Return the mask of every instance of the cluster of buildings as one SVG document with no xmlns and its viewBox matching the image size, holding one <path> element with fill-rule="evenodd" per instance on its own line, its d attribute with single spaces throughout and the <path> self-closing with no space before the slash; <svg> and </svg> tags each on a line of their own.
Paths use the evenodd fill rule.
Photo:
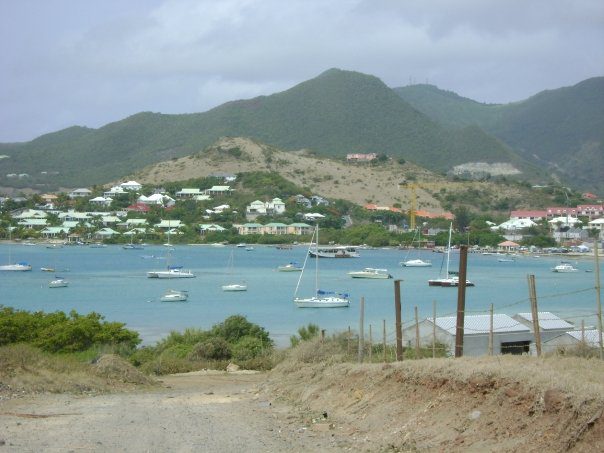
<svg viewBox="0 0 604 453">
<path fill-rule="evenodd" d="M 102 196 L 93 197 L 93 192 L 86 188 L 77 188 L 66 195 L 71 199 L 86 199 L 91 205 L 95 205 L 104 210 L 81 212 L 70 209 L 62 211 L 55 208 L 58 196 L 54 194 L 45 194 L 41 196 L 45 204 L 36 209 L 23 208 L 10 212 L 18 227 L 35 230 L 43 237 L 49 239 L 60 238 L 75 242 L 81 240 L 83 232 L 91 239 L 100 240 L 120 235 L 125 235 L 182 234 L 182 228 L 186 225 L 180 220 L 163 220 L 152 224 L 147 220 L 146 215 L 153 205 L 160 206 L 168 211 L 180 200 L 206 201 L 232 194 L 233 190 L 229 185 L 216 185 L 208 189 L 182 188 L 171 197 L 162 190 L 156 190 L 154 194 L 147 196 L 140 193 L 142 185 L 135 181 L 128 181 L 105 190 Z M 277 216 L 286 212 L 286 205 L 279 197 L 268 201 L 255 200 L 246 206 L 245 213 L 248 223 L 236 224 L 232 227 L 241 235 L 259 234 L 282 235 L 306 235 L 312 233 L 312 226 L 305 222 L 313 222 L 324 217 L 322 214 L 309 212 L 301 214 L 300 222 L 288 224 L 277 222 L 262 224 L 254 222 L 259 216 Z M 226 232 L 226 228 L 217 223 L 211 223 L 212 216 L 233 210 L 229 204 L 224 203 L 205 210 L 204 220 L 209 222 L 192 226 L 203 236 L 210 232 Z M 296 203 L 306 208 L 319 205 L 329 205 L 328 200 L 318 196 L 308 198 L 298 194 L 295 198 Z M 110 210 L 115 197 L 129 196 L 134 202 L 124 209 Z"/>
<path fill-rule="evenodd" d="M 463 352 L 465 356 L 476 356 L 508 354 L 536 354 L 536 340 L 532 313 L 519 313 L 512 316 L 504 314 L 480 315 L 464 316 L 464 343 Z M 542 353 L 549 353 L 560 352 L 566 349 L 571 349 L 581 344 L 595 348 L 600 346 L 600 335 L 597 329 L 590 329 L 578 330 L 573 325 L 550 312 L 539 312 L 537 316 Z M 408 347 L 412 348 L 417 344 L 423 347 L 430 347 L 433 342 L 444 345 L 451 354 L 455 349 L 457 320 L 455 316 L 428 318 L 418 323 L 403 330 L 403 340 Z M 419 340 L 416 344 L 416 332 L 419 332 Z"/>
</svg>

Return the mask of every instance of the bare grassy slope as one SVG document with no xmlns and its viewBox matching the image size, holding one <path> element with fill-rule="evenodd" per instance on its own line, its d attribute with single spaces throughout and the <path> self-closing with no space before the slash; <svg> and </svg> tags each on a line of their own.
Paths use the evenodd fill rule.
<svg viewBox="0 0 604 453">
<path fill-rule="evenodd" d="M 234 173 L 252 171 L 276 171 L 289 180 L 300 186 L 310 188 L 313 192 L 329 198 L 344 199 L 360 205 L 372 203 L 382 206 L 391 206 L 398 202 L 405 209 L 410 209 L 411 195 L 410 190 L 400 190 L 398 183 L 405 179 L 416 181 L 420 186 L 424 181 L 426 189 L 417 189 L 418 209 L 426 209 L 436 213 L 444 212 L 439 202 L 429 195 L 443 189 L 458 191 L 473 187 L 479 190 L 494 186 L 481 183 L 450 183 L 442 177 L 410 163 L 400 164 L 394 161 L 374 166 L 363 164 L 350 164 L 343 161 L 324 158 L 316 158 L 303 150 L 296 152 L 284 152 L 272 147 L 243 138 L 223 138 L 213 146 L 198 154 L 168 161 L 145 168 L 131 177 L 142 183 L 157 184 L 168 181 L 176 181 L 207 176 L 216 172 Z M 493 191 L 493 196 L 520 195 L 510 188 L 503 186 Z M 238 150 L 236 153 L 228 150 Z"/>
<path fill-rule="evenodd" d="M 390 365 L 364 365 L 316 363 L 304 363 L 299 360 L 317 355 L 317 345 L 312 344 L 295 359 L 285 362 L 272 372 L 266 391 L 297 405 L 299 419 L 306 420 L 311 428 L 318 423 L 324 425 L 336 436 L 347 435 L 356 439 L 368 451 L 575 451 L 604 451 L 604 380 L 604 363 L 598 360 L 555 358 L 544 360 L 526 357 L 443 359 L 412 361 Z"/>
</svg>

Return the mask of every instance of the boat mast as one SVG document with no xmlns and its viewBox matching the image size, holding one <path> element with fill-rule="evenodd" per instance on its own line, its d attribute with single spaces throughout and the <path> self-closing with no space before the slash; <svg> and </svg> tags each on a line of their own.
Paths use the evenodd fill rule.
<svg viewBox="0 0 604 453">
<path fill-rule="evenodd" d="M 316 231 L 316 238 L 315 259 L 315 295 L 317 295 L 319 290 L 319 274 L 318 270 L 319 262 L 319 254 L 318 250 L 319 244 L 319 225 L 317 220 Z"/>
<path fill-rule="evenodd" d="M 451 243 L 452 227 L 452 223 L 451 221 L 450 225 L 448 241 L 447 255 L 446 270 L 446 274 L 445 278 L 449 278 L 449 265 L 450 255 Z"/>
</svg>

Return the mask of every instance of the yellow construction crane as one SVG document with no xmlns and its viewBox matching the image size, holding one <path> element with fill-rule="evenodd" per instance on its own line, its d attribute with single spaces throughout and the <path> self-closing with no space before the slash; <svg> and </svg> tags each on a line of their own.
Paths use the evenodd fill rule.
<svg viewBox="0 0 604 453">
<path fill-rule="evenodd" d="M 409 189 L 411 193 L 410 208 L 408 212 L 409 218 L 409 228 L 414 231 L 416 227 L 417 197 L 416 189 L 424 189 L 432 187 L 442 187 L 444 183 L 426 183 L 402 182 L 398 184 L 400 189 Z"/>
</svg>

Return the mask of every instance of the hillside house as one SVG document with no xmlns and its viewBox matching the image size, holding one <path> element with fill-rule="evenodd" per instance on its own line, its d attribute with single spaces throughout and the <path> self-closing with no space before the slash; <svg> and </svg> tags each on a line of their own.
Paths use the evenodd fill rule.
<svg viewBox="0 0 604 453">
<path fill-rule="evenodd" d="M 42 228 L 46 226 L 48 221 L 46 218 L 29 218 L 25 219 L 21 219 L 18 223 L 18 225 L 28 229 L 33 229 Z"/>
<path fill-rule="evenodd" d="M 100 196 L 88 200 L 90 201 L 88 202 L 94 205 L 105 207 L 109 207 L 113 201 L 113 199 Z"/>
<path fill-rule="evenodd" d="M 150 208 L 148 204 L 138 202 L 128 206 L 126 209 L 128 212 L 132 211 L 140 213 L 146 213 L 150 211 Z"/>
<path fill-rule="evenodd" d="M 595 204 L 591 205 L 577 205 L 577 215 L 587 217 L 591 220 L 602 217 L 604 216 L 604 204 Z"/>
<path fill-rule="evenodd" d="M 139 196 L 137 202 L 149 205 L 154 205 L 166 207 L 170 207 L 175 204 L 175 200 L 168 195 L 158 194 L 153 194 L 148 197 L 144 195 Z"/>
<path fill-rule="evenodd" d="M 68 194 L 68 197 L 72 199 L 79 198 L 91 197 L 92 195 L 92 191 L 86 188 L 79 188 L 72 191 Z"/>
<path fill-rule="evenodd" d="M 234 225 L 237 229 L 238 230 L 238 234 L 242 235 L 257 234 L 262 234 L 263 230 L 262 231 L 263 226 L 262 224 L 254 223 L 244 223 L 246 224 L 238 225 Z"/>
<path fill-rule="evenodd" d="M 46 238 L 51 238 L 64 237 L 68 235 L 70 231 L 70 228 L 68 228 L 60 226 L 49 226 L 51 227 L 47 227 L 40 231 L 41 235 Z"/>
<path fill-rule="evenodd" d="M 530 220 L 534 222 L 538 222 L 542 220 L 547 218 L 547 212 L 544 210 L 515 210 L 510 212 L 510 220 Z"/>
<path fill-rule="evenodd" d="M 508 354 L 521 354 L 529 352 L 530 345 L 534 338 L 530 329 L 508 315 L 502 314 L 493 314 L 493 355 Z M 480 356 L 488 354 L 490 323 L 490 315 L 473 315 L 464 317 L 464 343 L 463 356 Z M 445 344 L 450 354 L 454 354 L 457 321 L 455 316 L 447 317 L 428 318 L 419 323 L 420 345 L 427 347 L 432 345 L 434 328 L 436 332 L 436 342 Z M 403 330 L 403 336 L 407 347 L 413 348 L 415 344 L 415 324 Z"/>
<path fill-rule="evenodd" d="M 214 177 L 215 178 L 220 179 L 224 182 L 234 182 L 237 178 L 236 174 L 221 172 L 216 172 L 209 175 L 210 177 Z"/>
<path fill-rule="evenodd" d="M 181 190 L 175 193 L 175 197 L 178 199 L 192 199 L 203 194 L 202 193 L 201 189 L 197 188 L 182 188 Z"/>
<path fill-rule="evenodd" d="M 227 229 L 219 225 L 215 224 L 201 224 L 199 225 L 200 235 L 203 235 L 202 236 L 208 233 L 209 232 L 222 232 L 227 231 Z"/>
<path fill-rule="evenodd" d="M 131 180 L 120 184 L 121 188 L 125 190 L 125 191 L 136 192 L 140 191 L 142 189 L 142 185 L 140 183 Z"/>
<path fill-rule="evenodd" d="M 122 234 L 121 233 L 112 229 L 108 227 L 106 227 L 96 231 L 93 235 L 93 237 L 97 240 L 102 240 L 108 238 L 118 235 Z"/>
<path fill-rule="evenodd" d="M 349 153 L 351 154 L 347 154 L 346 158 L 347 162 L 352 163 L 362 163 L 371 162 L 376 159 L 377 159 L 377 153 L 369 153 L 365 154 L 359 153 Z"/>
<path fill-rule="evenodd" d="M 181 220 L 175 220 L 171 219 L 169 220 L 161 220 L 160 223 L 153 225 L 157 228 L 164 229 L 172 229 L 176 228 L 176 229 L 180 228 L 184 225 Z"/>
<path fill-rule="evenodd" d="M 120 186 L 114 186 L 109 189 L 110 190 L 104 192 L 103 195 L 105 197 L 110 197 L 108 198 L 129 194 L 127 193 L 130 193 Z"/>
<path fill-rule="evenodd" d="M 281 214 L 285 212 L 285 203 L 279 198 L 275 198 L 270 201 L 264 202 L 257 200 L 253 201 L 246 208 L 246 217 L 249 219 L 254 219 L 261 215 L 270 215 Z"/>
<path fill-rule="evenodd" d="M 48 214 L 45 211 L 26 208 L 15 210 L 11 212 L 11 217 L 14 219 L 43 218 L 46 218 Z"/>
<path fill-rule="evenodd" d="M 210 188 L 205 190 L 204 191 L 203 193 L 207 195 L 229 195 L 232 193 L 232 189 L 227 185 L 215 185 Z"/>
<path fill-rule="evenodd" d="M 562 217 L 560 216 L 569 217 L 577 217 L 578 211 L 576 207 L 548 207 L 546 210 L 548 220 L 556 217 Z"/>
<path fill-rule="evenodd" d="M 288 226 L 288 234 L 297 235 L 307 235 L 312 234 L 314 227 L 305 223 L 293 223 Z"/>
<path fill-rule="evenodd" d="M 288 234 L 288 228 L 287 224 L 274 222 L 275 223 L 269 223 L 263 226 L 262 233 L 264 234 L 279 235 L 283 235 Z"/>
<path fill-rule="evenodd" d="M 307 208 L 311 208 L 312 207 L 312 203 L 310 199 L 300 194 L 299 194 L 295 196 L 295 200 L 297 204 L 301 205 Z"/>
</svg>

